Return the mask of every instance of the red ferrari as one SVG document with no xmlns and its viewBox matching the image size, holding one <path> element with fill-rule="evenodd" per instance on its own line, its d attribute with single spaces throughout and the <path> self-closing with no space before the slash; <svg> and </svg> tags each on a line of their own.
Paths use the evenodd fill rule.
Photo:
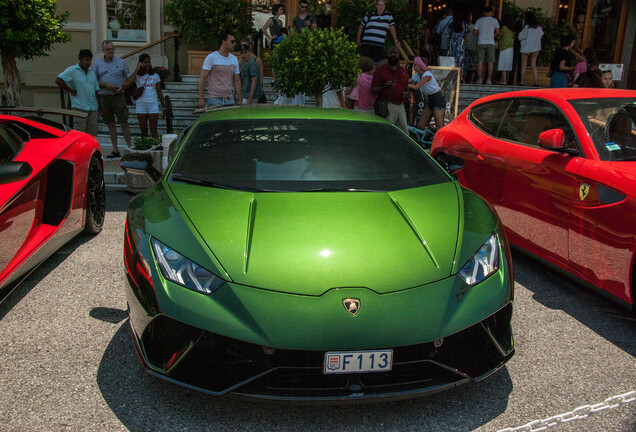
<svg viewBox="0 0 636 432">
<path fill-rule="evenodd" d="M 102 158 L 100 145 L 94 137 L 49 120 L 0 114 L 0 249 L 0 300 L 28 273 L 77 234 L 83 231 L 93 234 L 101 231 L 105 213 L 105 189 Z M 72 114 L 78 113 L 59 110 L 49 110 L 45 112 Z M 23 112 L 44 113 L 36 109 L 16 109 Z"/>
<path fill-rule="evenodd" d="M 636 91 L 604 89 L 546 89 L 502 93 L 477 100 L 448 125 L 437 132 L 430 152 L 435 158 L 442 153 L 459 156 L 466 162 L 466 168 L 457 174 L 460 183 L 481 195 L 495 208 L 503 223 L 510 242 L 572 275 L 577 280 L 595 288 L 630 309 L 636 310 L 635 266 L 636 233 Z"/>
</svg>

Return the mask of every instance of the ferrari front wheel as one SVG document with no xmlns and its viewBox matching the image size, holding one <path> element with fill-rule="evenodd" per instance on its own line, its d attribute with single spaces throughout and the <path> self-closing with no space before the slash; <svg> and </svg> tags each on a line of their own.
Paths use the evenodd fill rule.
<svg viewBox="0 0 636 432">
<path fill-rule="evenodd" d="M 106 196 L 104 177 L 103 166 L 99 156 L 94 155 L 91 160 L 89 165 L 87 181 L 86 216 L 84 231 L 90 234 L 97 234 L 102 230 L 105 214 L 105 194 Z"/>
</svg>

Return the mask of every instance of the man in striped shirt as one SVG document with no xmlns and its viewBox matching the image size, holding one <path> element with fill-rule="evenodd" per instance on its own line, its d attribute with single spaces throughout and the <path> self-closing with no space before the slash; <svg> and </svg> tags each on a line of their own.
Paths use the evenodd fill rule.
<svg viewBox="0 0 636 432">
<path fill-rule="evenodd" d="M 376 12 L 370 15 L 365 16 L 359 27 L 357 37 L 357 44 L 361 47 L 363 56 L 367 56 L 372 58 L 374 63 L 378 63 L 383 57 L 383 50 L 387 35 L 389 30 L 394 41 L 395 45 L 399 47 L 400 43 L 397 37 L 394 19 L 390 12 L 385 10 L 385 0 L 378 0 L 376 4 Z"/>
</svg>

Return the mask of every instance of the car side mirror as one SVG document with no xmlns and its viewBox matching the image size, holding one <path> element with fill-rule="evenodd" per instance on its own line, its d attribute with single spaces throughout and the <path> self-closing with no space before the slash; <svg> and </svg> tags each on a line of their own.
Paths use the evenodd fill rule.
<svg viewBox="0 0 636 432">
<path fill-rule="evenodd" d="M 17 181 L 23 180 L 29 178 L 32 172 L 32 168 L 27 162 L 13 161 L 4 161 L 0 163 L 0 184 L 6 184 Z"/>
<path fill-rule="evenodd" d="M 148 179 L 154 183 L 158 181 L 162 174 L 154 167 L 152 156 L 148 153 L 127 153 L 120 158 L 119 166 L 126 172 L 135 175 L 145 175 Z"/>
<path fill-rule="evenodd" d="M 438 153 L 435 157 L 435 159 L 440 166 L 447 171 L 450 175 L 454 175 L 463 169 L 466 165 L 464 160 L 458 156 L 450 155 L 443 153 Z"/>
<path fill-rule="evenodd" d="M 539 134 L 538 141 L 540 147 L 552 150 L 562 150 L 565 143 L 565 135 L 563 129 L 549 129 Z"/>
</svg>

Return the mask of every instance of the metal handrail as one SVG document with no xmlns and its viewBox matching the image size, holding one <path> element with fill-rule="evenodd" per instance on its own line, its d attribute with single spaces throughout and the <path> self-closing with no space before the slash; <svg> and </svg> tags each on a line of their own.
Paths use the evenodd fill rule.
<svg viewBox="0 0 636 432">
<path fill-rule="evenodd" d="M 164 98 L 165 110 L 166 130 L 168 134 L 172 134 L 173 132 L 173 114 L 171 98 L 167 95 Z"/>
<path fill-rule="evenodd" d="M 149 48 L 165 41 L 174 37 L 180 37 L 180 33 L 171 33 L 157 40 L 147 44 L 132 51 L 121 56 L 119 57 L 123 59 L 124 59 Z"/>
<path fill-rule="evenodd" d="M 173 68 L 173 82 L 182 82 L 181 77 L 179 73 L 180 70 L 178 62 L 178 52 L 181 42 L 181 37 L 180 33 L 171 33 L 157 40 L 136 49 L 132 51 L 121 56 L 122 59 L 124 59 L 158 44 L 162 43 L 174 37 L 175 60 Z"/>
</svg>

